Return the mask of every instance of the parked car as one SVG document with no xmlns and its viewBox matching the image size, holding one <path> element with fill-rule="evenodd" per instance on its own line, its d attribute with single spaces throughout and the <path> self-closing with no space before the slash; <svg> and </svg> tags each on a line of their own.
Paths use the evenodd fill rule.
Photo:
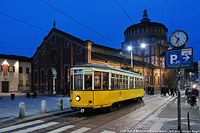
<svg viewBox="0 0 200 133">
<path fill-rule="evenodd" d="M 192 92 L 192 87 L 186 87 L 185 90 L 185 95 L 191 94 Z"/>
</svg>

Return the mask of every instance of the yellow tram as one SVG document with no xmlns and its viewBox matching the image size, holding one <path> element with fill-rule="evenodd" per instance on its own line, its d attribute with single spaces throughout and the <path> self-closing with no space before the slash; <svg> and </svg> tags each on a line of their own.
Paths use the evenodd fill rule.
<svg viewBox="0 0 200 133">
<path fill-rule="evenodd" d="M 79 109 L 83 112 L 88 109 L 93 109 L 109 107 L 109 108 L 113 106 L 113 105 L 117 105 L 120 106 L 123 101 L 131 99 L 142 99 L 144 95 L 144 80 L 143 75 L 125 70 L 113 68 L 108 66 L 96 64 L 82 64 L 84 65 L 79 65 L 75 66 L 70 70 L 71 74 L 71 80 L 70 101 L 70 105 L 72 109 Z"/>
</svg>

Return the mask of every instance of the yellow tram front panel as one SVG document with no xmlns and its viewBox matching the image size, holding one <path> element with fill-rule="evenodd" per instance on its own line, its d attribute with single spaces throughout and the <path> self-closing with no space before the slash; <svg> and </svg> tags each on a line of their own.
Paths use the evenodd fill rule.
<svg viewBox="0 0 200 133">
<path fill-rule="evenodd" d="M 72 107 L 85 108 L 89 108 L 93 107 L 94 102 L 93 95 L 93 91 L 71 91 L 70 94 L 70 102 L 71 100 L 70 105 Z M 77 98 L 78 98 L 79 96 L 80 100 L 76 99 Z"/>
</svg>

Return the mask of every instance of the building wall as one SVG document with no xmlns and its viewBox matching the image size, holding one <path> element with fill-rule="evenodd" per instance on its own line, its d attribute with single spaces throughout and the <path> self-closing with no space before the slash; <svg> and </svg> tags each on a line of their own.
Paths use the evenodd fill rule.
<svg viewBox="0 0 200 133">
<path fill-rule="evenodd" d="M 70 87 L 69 72 L 70 67 L 71 67 L 75 65 L 86 63 L 84 62 L 89 61 L 84 58 L 88 56 L 85 52 L 86 46 L 88 46 L 86 42 L 72 38 L 70 36 L 60 33 L 53 28 L 52 30 L 44 40 L 40 47 L 38 48 L 33 58 L 33 66 L 32 70 L 33 74 L 33 90 L 38 92 L 42 92 L 52 94 L 52 85 L 54 81 L 51 81 L 52 78 L 55 78 L 56 94 L 60 94 L 64 91 L 69 91 Z M 56 75 L 52 75 L 52 71 L 56 71 Z"/>
<path fill-rule="evenodd" d="M 0 73 L 0 92 L 2 92 L 3 88 L 2 90 L 2 85 L 3 83 L 1 82 L 7 82 L 9 83 L 9 87 L 8 92 L 19 92 L 20 90 L 18 84 L 19 86 L 19 80 L 21 79 L 27 81 L 25 80 L 30 80 L 31 82 L 31 74 L 27 75 L 23 73 L 24 74 L 19 74 L 19 68 L 20 66 L 24 67 L 28 66 L 31 70 L 31 62 L 19 62 L 18 60 L 4 59 L 0 59 L 0 64 L 2 67 L 3 68 L 3 64 L 8 64 L 8 67 L 11 66 L 13 67 L 14 65 L 14 70 L 13 72 L 9 72 L 9 67 L 8 70 L 8 74 L 7 76 L 3 76 L 3 70 Z M 30 90 L 30 85 L 29 87 L 25 89 L 28 90 Z"/>
<path fill-rule="evenodd" d="M 19 65 L 19 67 L 21 67 L 23 71 L 21 72 L 23 73 L 19 73 L 19 82 L 21 80 L 23 84 L 21 85 L 19 85 L 19 91 L 22 92 L 27 92 L 31 90 L 31 72 L 32 74 L 31 69 L 31 63 L 29 62 L 20 62 Z M 26 70 L 28 67 L 29 71 Z"/>
</svg>

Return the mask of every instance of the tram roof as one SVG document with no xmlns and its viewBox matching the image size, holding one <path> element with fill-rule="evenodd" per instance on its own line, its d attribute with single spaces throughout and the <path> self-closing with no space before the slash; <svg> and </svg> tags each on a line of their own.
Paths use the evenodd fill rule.
<svg viewBox="0 0 200 133">
<path fill-rule="evenodd" d="M 99 68 L 108 69 L 112 70 L 117 71 L 128 73 L 131 74 L 129 73 L 133 73 L 141 76 L 141 74 L 137 73 L 139 72 L 125 70 L 111 67 L 106 65 L 96 64 L 89 63 L 85 64 L 77 65 L 73 66 L 73 68 L 78 67 L 94 67 Z"/>
</svg>

